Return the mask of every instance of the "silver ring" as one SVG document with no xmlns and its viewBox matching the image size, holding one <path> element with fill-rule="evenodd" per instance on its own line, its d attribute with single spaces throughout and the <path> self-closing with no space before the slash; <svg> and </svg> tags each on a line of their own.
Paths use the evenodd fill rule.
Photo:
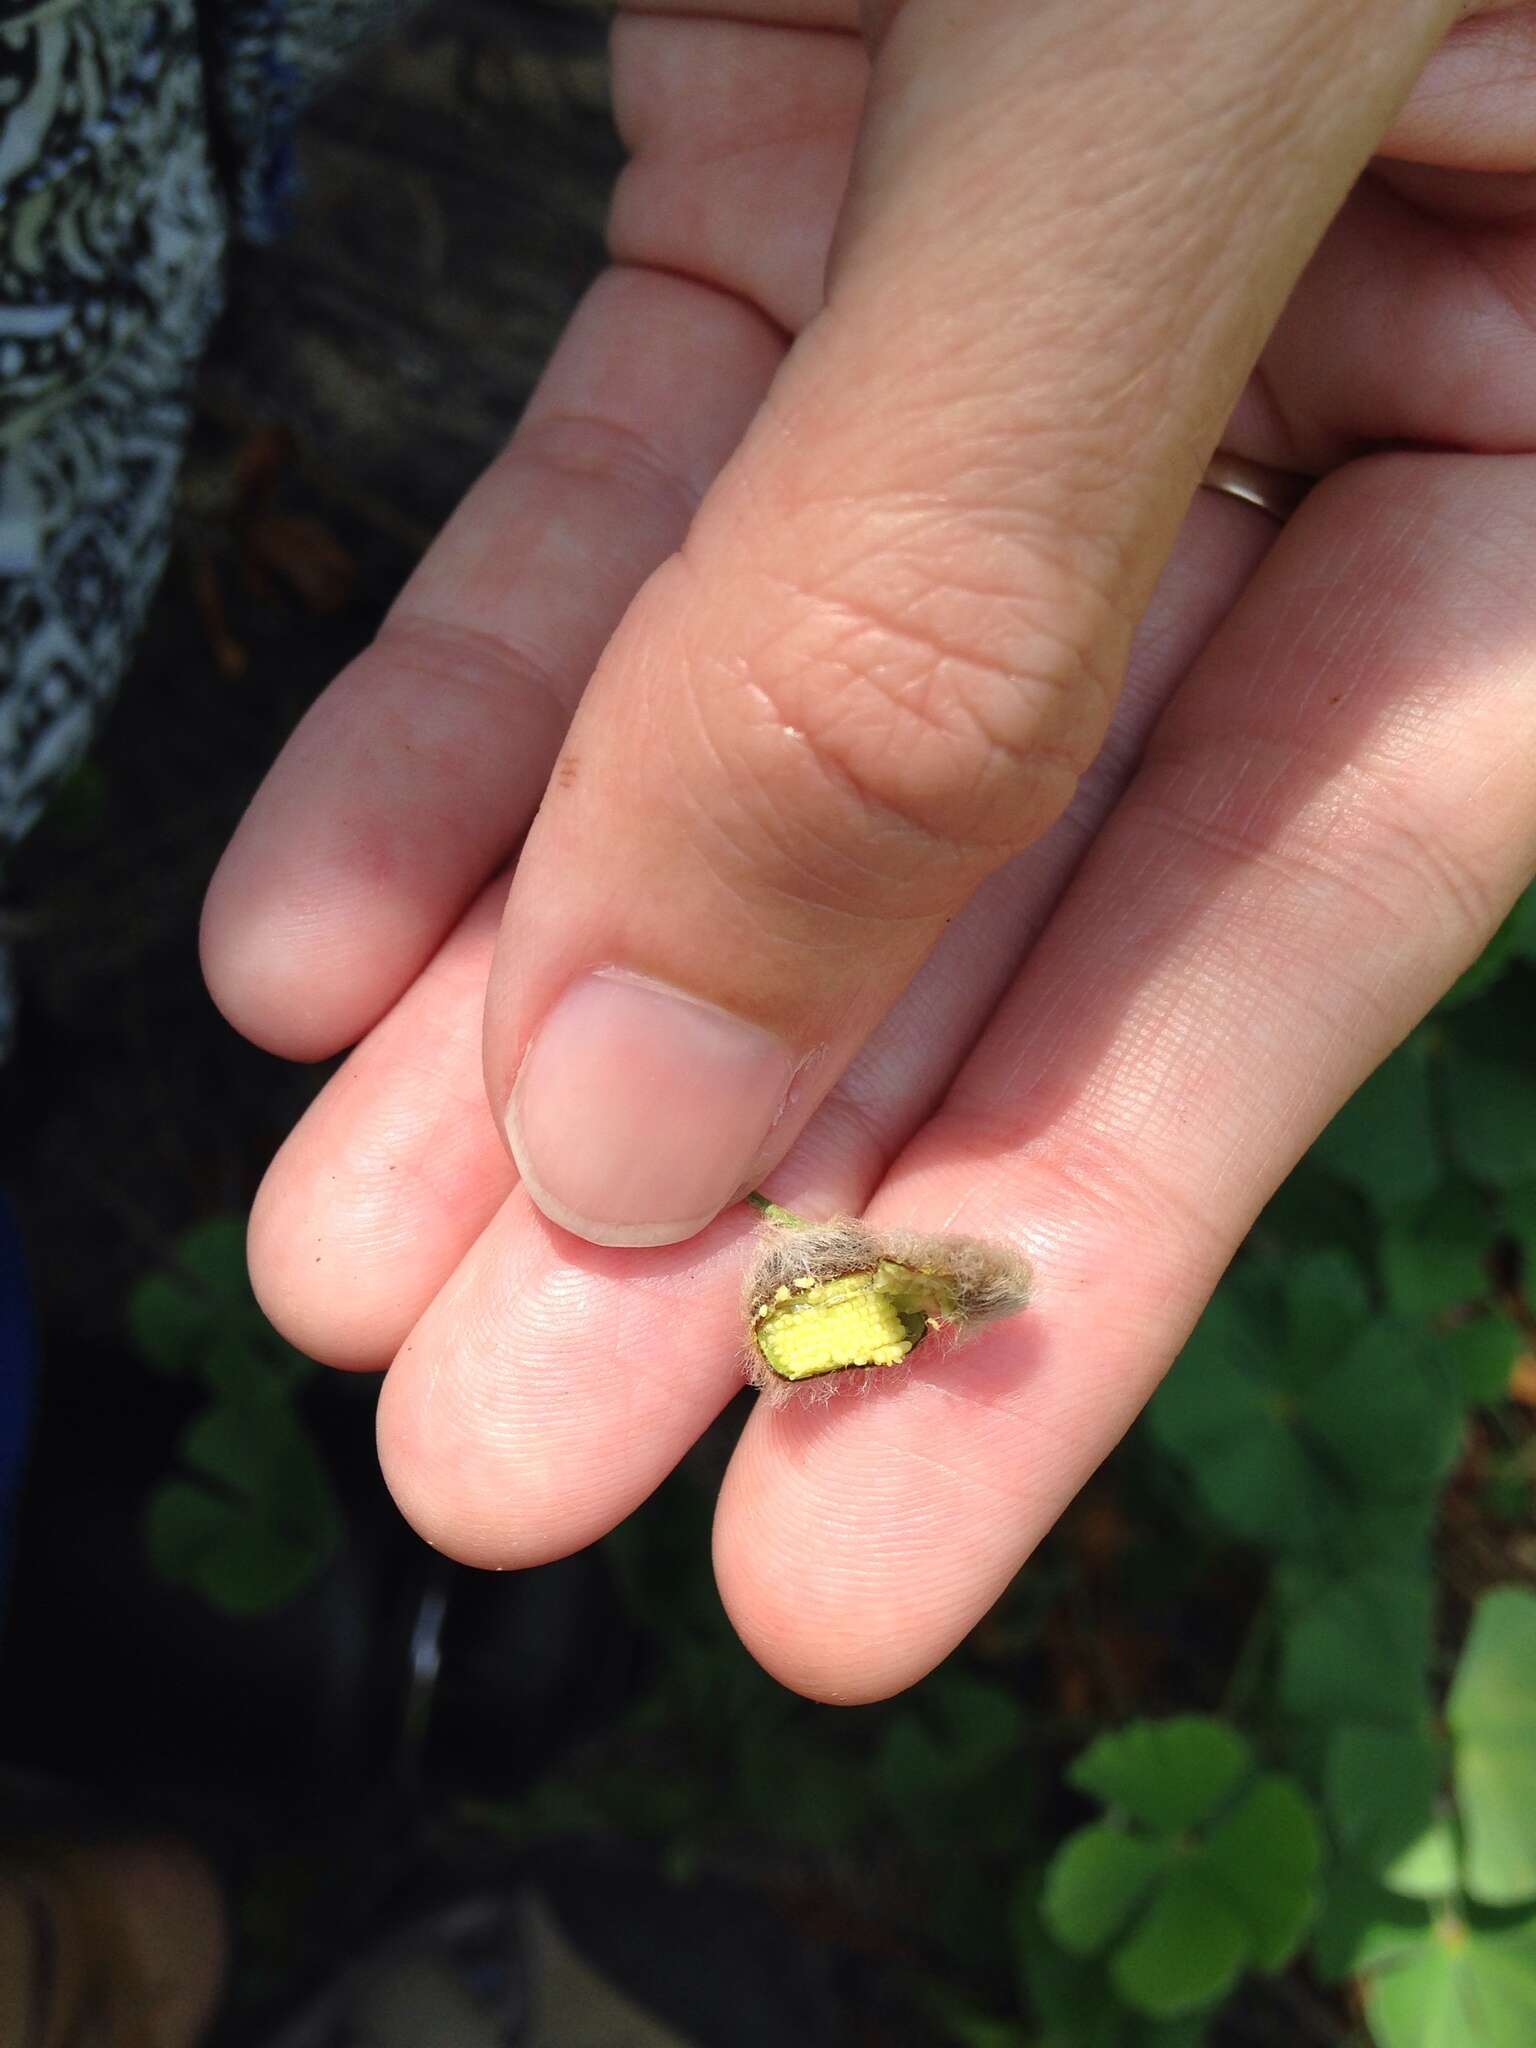
<svg viewBox="0 0 1536 2048">
<path fill-rule="evenodd" d="M 1201 487 L 1232 496 L 1259 509 L 1282 524 L 1293 514 L 1316 480 L 1311 476 L 1266 465 L 1232 453 L 1225 449 L 1218 449 L 1211 459 L 1201 480 Z"/>
</svg>

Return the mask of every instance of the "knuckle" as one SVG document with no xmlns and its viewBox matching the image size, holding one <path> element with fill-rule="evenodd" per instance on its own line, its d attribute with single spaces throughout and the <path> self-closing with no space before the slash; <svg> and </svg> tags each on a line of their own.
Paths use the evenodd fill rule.
<svg viewBox="0 0 1536 2048">
<path fill-rule="evenodd" d="M 625 421 L 595 413 L 562 411 L 545 413 L 523 424 L 499 460 L 527 464 L 549 479 L 582 490 L 597 486 L 631 494 L 643 501 L 661 501 L 684 528 L 698 506 L 700 490 L 652 439 Z"/>
<path fill-rule="evenodd" d="M 761 571 L 766 589 L 747 614 L 773 621 L 770 630 L 739 656 L 732 700 L 740 707 L 735 752 L 766 822 L 782 816 L 803 833 L 809 820 L 832 849 L 878 844 L 883 874 L 893 862 L 932 873 L 937 857 L 984 874 L 1034 839 L 1063 810 L 1102 737 L 1112 692 L 1097 667 L 1103 612 L 1090 590 L 1055 575 L 1011 576 L 912 561 L 895 551 L 863 557 L 833 574 L 804 581 Z"/>
</svg>

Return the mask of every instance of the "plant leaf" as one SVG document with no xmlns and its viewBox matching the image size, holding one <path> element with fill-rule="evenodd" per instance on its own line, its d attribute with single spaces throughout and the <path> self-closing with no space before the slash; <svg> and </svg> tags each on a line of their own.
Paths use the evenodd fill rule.
<svg viewBox="0 0 1536 2048">
<path fill-rule="evenodd" d="M 1197 2016 L 1169 2021 L 1152 2020 L 1132 2011 L 1118 1998 L 1103 1965 L 1069 1955 L 1056 1944 L 1042 1924 L 1032 1887 L 1023 1887 L 1018 1896 L 1013 1917 L 1019 1953 L 1021 1989 L 1024 2002 L 1038 2020 L 1041 2031 L 1031 2036 L 1031 2048 L 1200 2048 L 1206 2036 L 1203 2018 Z"/>
<path fill-rule="evenodd" d="M 1297 1262 L 1288 1276 L 1284 1291 L 1288 1335 L 1284 1350 L 1288 1363 L 1284 1378 L 1292 1389 L 1304 1389 L 1320 1380 L 1371 1322 L 1371 1301 L 1365 1278 L 1355 1260 L 1338 1250 L 1319 1252 Z"/>
<path fill-rule="evenodd" d="M 128 1296 L 127 1321 L 131 1343 L 149 1365 L 165 1373 L 180 1373 L 196 1366 L 214 1320 L 209 1307 L 168 1274 L 154 1273 L 139 1281 Z"/>
<path fill-rule="evenodd" d="M 1178 1459 L 1211 1512 L 1235 1534 L 1282 1552 L 1345 1561 L 1392 1560 L 1427 1538 L 1434 1491 L 1456 1455 L 1464 1406 L 1452 1359 L 1440 1338 L 1417 1321 L 1380 1320 L 1361 1326 L 1364 1287 L 1346 1259 L 1308 1259 L 1284 1293 L 1265 1302 L 1239 1275 L 1229 1276 L 1147 1410 L 1147 1426 L 1154 1439 Z"/>
<path fill-rule="evenodd" d="M 1168 1858 L 1165 1844 L 1133 1836 L 1109 1822 L 1099 1822 L 1080 1829 L 1061 1845 L 1048 1868 L 1041 1904 L 1043 1920 L 1062 1947 L 1076 1957 L 1096 1955 L 1121 1931 L 1148 1893 Z"/>
<path fill-rule="evenodd" d="M 153 1490 L 146 1508 L 146 1537 L 152 1565 L 168 1583 L 188 1586 L 221 1610 L 239 1616 L 252 1616 L 273 1610 L 291 1600 L 311 1579 L 318 1564 L 314 1547 L 263 1524 L 237 1506 L 190 1483 L 172 1479 Z"/>
<path fill-rule="evenodd" d="M 1450 1141 L 1459 1159 L 1474 1179 L 1501 1189 L 1530 1177 L 1536 1169 L 1536 1075 L 1527 1064 L 1451 1048 L 1444 1062 L 1445 1095 L 1450 1121 Z"/>
<path fill-rule="evenodd" d="M 1322 1909 L 1313 1937 L 1311 1957 L 1321 1981 L 1332 1983 L 1386 1961 L 1410 1956 L 1426 1939 L 1431 1925 L 1424 1903 L 1389 1892 L 1366 1872 L 1346 1862 L 1330 1872 Z"/>
<path fill-rule="evenodd" d="M 1253 1765 L 1249 1746 L 1229 1724 L 1209 1717 L 1190 1715 L 1159 1722 L 1143 1721 L 1103 1735 L 1075 1760 L 1067 1772 L 1069 1783 L 1159 1832 L 1175 1833 L 1207 1819 L 1231 1794 Z"/>
<path fill-rule="evenodd" d="M 1507 1398 L 1512 1371 L 1524 1348 L 1522 1334 L 1515 1323 L 1502 1313 L 1479 1317 L 1441 1335 L 1462 1400 L 1466 1405 L 1491 1406 Z"/>
<path fill-rule="evenodd" d="M 1435 1315 L 1444 1309 L 1483 1298 L 1490 1292 L 1489 1256 L 1497 1234 L 1497 1223 L 1476 1188 L 1458 1179 L 1444 1185 L 1426 1201 L 1393 1215 L 1383 1229 L 1380 1244 L 1382 1278 L 1389 1308 L 1396 1314 L 1415 1317 Z"/>
<path fill-rule="evenodd" d="M 1229 1991 L 1241 1973 L 1249 1953 L 1247 1931 L 1239 1915 L 1204 1883 L 1195 1869 L 1188 1866 L 1170 1872 L 1131 1936 L 1114 1954 L 1110 1971 L 1117 1990 L 1127 2003 L 1153 2018 L 1175 2018 L 1212 2006 Z"/>
<path fill-rule="evenodd" d="M 1428 1040 L 1422 1032 L 1413 1035 L 1368 1079 L 1320 1135 L 1311 1152 L 1339 1178 L 1363 1194 L 1383 1213 L 1426 1199 L 1440 1182 L 1443 1167 L 1430 1104 Z"/>
<path fill-rule="evenodd" d="M 180 1451 L 189 1475 L 165 1482 L 152 1493 L 146 1512 L 146 1538 L 152 1567 L 171 1583 L 187 1585 L 227 1612 L 248 1615 L 269 1611 L 291 1600 L 329 1560 L 339 1538 L 340 1517 L 325 1469 L 304 1427 L 285 1400 L 275 1393 L 264 1406 L 215 1404 L 193 1420 L 183 1434 Z"/>
<path fill-rule="evenodd" d="M 1276 1774 L 1259 1779 L 1235 1810 L 1213 1827 L 1200 1857 L 1199 1873 L 1212 1892 L 1239 1915 L 1246 1926 L 1251 1960 L 1264 1970 L 1278 1970 L 1294 1953 L 1317 1907 L 1316 1880 L 1321 1860 L 1321 1837 L 1312 1803 L 1294 1782 Z"/>
<path fill-rule="evenodd" d="M 1464 1835 L 1464 1884 L 1471 1897 L 1487 1905 L 1510 1905 L 1536 1897 L 1536 1595 L 1519 1587 L 1504 1587 L 1485 1594 L 1478 1604 L 1449 1696 L 1446 1715 L 1454 1737 L 1454 1773 Z"/>
<path fill-rule="evenodd" d="M 1419 1500 L 1435 1492 L 1455 1459 L 1462 1426 L 1462 1407 L 1444 1349 L 1432 1333 L 1401 1320 L 1380 1320 L 1359 1337 L 1328 1382 L 1314 1391 L 1305 1406 L 1305 1425 L 1327 1459 L 1348 1474 L 1351 1489 L 1376 1498 Z"/>
<path fill-rule="evenodd" d="M 1344 1725 L 1335 1729 L 1329 1739 L 1325 1770 L 1325 1797 L 1337 1840 L 1347 1859 L 1393 1890 L 1417 1897 L 1443 1896 L 1456 1882 L 1454 1844 L 1436 1817 L 1436 1804 L 1448 1760 L 1426 1732 L 1416 1728 L 1386 1728 L 1370 1725 Z"/>
<path fill-rule="evenodd" d="M 1493 1932 L 1446 1921 L 1437 1925 L 1409 1956 L 1374 1970 L 1366 1980 L 1365 2006 L 1372 2033 L 1381 2048 L 1529 2048 L 1536 2035 L 1536 1923 Z"/>
<path fill-rule="evenodd" d="M 1425 1573 L 1374 1566 L 1325 1586 L 1289 1620 L 1281 1654 L 1280 1697 L 1287 1710 L 1303 1719 L 1421 1723 L 1426 1712 L 1425 1677 L 1430 1647 L 1432 1589 Z"/>
</svg>

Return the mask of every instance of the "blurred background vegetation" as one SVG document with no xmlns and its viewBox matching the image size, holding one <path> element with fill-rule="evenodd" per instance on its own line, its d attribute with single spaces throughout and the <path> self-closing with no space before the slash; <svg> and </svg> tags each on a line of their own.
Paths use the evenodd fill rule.
<svg viewBox="0 0 1536 2048">
<path fill-rule="evenodd" d="M 1536 2038 L 1536 895 L 1527 896 L 1483 960 L 1338 1119 L 1271 1205 L 1151 1411 L 962 1650 L 920 1688 L 884 1706 L 834 1711 L 788 1697 L 746 1657 L 721 1615 L 708 1567 L 708 1519 L 746 1394 L 648 1505 L 593 1553 L 522 1576 L 478 1577 L 438 1560 L 398 1522 L 373 1464 L 370 1382 L 313 1371 L 263 1324 L 244 1282 L 242 1221 L 266 1161 L 324 1075 L 284 1068 L 233 1039 L 203 997 L 192 943 L 202 885 L 245 799 L 307 701 L 364 643 L 425 542 L 510 427 L 562 320 L 599 262 L 603 200 L 619 156 L 606 114 L 601 14 L 579 7 L 445 0 L 372 55 L 306 122 L 294 234 L 237 264 L 230 310 L 203 380 L 176 559 L 110 731 L 9 877 L 6 931 L 18 946 L 26 1007 L 20 1054 L 0 1081 L 12 1180 L 34 1252 L 47 1364 L 0 1703 L 0 1754 L 210 1844 L 237 1898 L 241 1940 L 222 2041 L 255 2044 L 372 1929 L 413 1901 L 533 1881 L 586 1955 L 697 2044 L 971 2044 L 971 2048 L 1528 2047 Z"/>
</svg>

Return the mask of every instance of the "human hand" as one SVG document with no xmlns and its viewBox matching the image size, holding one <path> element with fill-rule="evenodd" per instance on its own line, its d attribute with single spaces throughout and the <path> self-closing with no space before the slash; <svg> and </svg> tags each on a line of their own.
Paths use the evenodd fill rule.
<svg viewBox="0 0 1536 2048">
<path fill-rule="evenodd" d="M 850 0 L 755 0 L 756 27 L 674 1 L 617 28 L 616 105 L 634 151 L 613 210 L 614 268 L 578 311 L 512 445 L 456 513 L 370 649 L 310 712 L 259 794 L 214 880 L 204 928 L 210 988 L 249 1037 L 301 1059 L 362 1040 L 273 1164 L 252 1219 L 253 1280 L 292 1341 L 338 1366 L 381 1368 L 380 1456 L 401 1508 L 433 1544 L 480 1565 L 529 1565 L 592 1541 L 646 1497 L 736 1388 L 744 1184 L 791 1205 L 1017 1241 L 1039 1276 L 1031 1313 L 856 1399 L 752 1413 L 725 1479 L 715 1537 L 721 1594 L 748 1646 L 784 1683 L 832 1700 L 877 1698 L 918 1678 L 972 1626 L 1150 1394 L 1261 1204 L 1330 1114 L 1480 948 L 1536 862 L 1536 99 L 1536 9 L 1451 24 L 1450 0 L 1295 0 L 1235 11 L 1216 0 L 918 0 L 869 8 L 879 45 L 870 87 Z M 1217 439 L 1252 459 L 1325 476 L 1289 525 L 1194 487 Z M 517 1076 L 519 1182 L 498 1129 Z"/>
</svg>

